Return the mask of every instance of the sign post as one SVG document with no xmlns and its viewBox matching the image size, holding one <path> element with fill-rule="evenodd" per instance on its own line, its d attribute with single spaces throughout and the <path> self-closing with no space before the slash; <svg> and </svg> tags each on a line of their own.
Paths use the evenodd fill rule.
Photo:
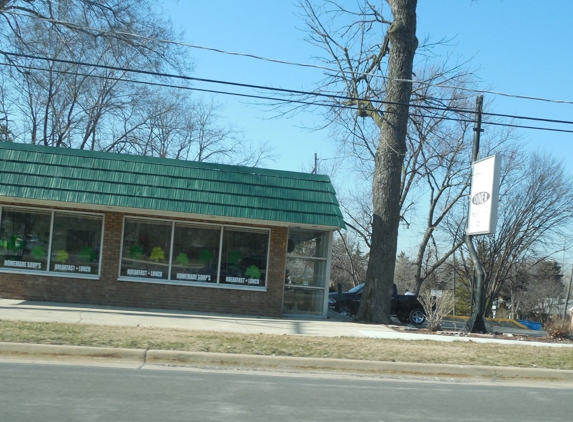
<svg viewBox="0 0 573 422">
<path fill-rule="evenodd" d="M 500 167 L 501 161 L 499 157 L 495 155 L 478 161 L 480 135 L 482 131 L 481 124 L 483 96 L 478 96 L 476 103 L 476 119 L 474 129 L 474 135 L 471 190 L 468 223 L 466 234 L 466 244 L 475 268 L 476 279 L 475 286 L 476 293 L 475 300 L 475 306 L 466 327 L 467 332 L 478 333 L 485 333 L 489 331 L 484 314 L 485 310 L 485 274 L 478 255 L 473 243 L 473 236 L 494 233 L 497 221 L 497 207 L 499 192 Z"/>
</svg>

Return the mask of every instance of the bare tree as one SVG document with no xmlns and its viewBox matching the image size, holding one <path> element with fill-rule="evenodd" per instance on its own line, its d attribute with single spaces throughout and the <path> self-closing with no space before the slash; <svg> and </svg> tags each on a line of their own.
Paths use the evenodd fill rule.
<svg viewBox="0 0 573 422">
<path fill-rule="evenodd" d="M 490 314 L 494 302 L 499 296 L 506 282 L 514 277 L 522 262 L 527 261 L 533 262 L 542 260 L 561 249 L 558 236 L 573 219 L 573 186 L 561 163 L 548 155 L 534 153 L 527 157 L 513 157 L 517 162 L 511 171 L 504 174 L 500 190 L 500 203 L 498 227 L 494 235 L 479 237 L 477 243 L 477 251 L 485 271 L 486 305 L 486 315 Z M 465 259 L 467 276 L 473 272 L 471 264 Z"/>
<path fill-rule="evenodd" d="M 559 301 L 563 296 L 564 290 L 564 286 L 562 282 L 563 276 L 560 265 L 556 261 L 550 260 L 542 260 L 531 267 L 529 281 L 523 295 L 521 306 L 521 310 L 526 317 L 535 318 L 544 322 L 553 314 L 557 313 Z"/>
<path fill-rule="evenodd" d="M 52 146 L 139 154 L 190 160 L 249 165 L 260 165 L 274 156 L 268 144 L 254 145 L 243 138 L 240 132 L 228 125 L 220 124 L 219 106 L 212 102 L 190 99 L 188 90 L 185 95 L 172 88 L 158 87 L 157 83 L 165 82 L 167 73 L 183 74 L 191 70 L 192 66 L 179 45 L 159 41 L 163 39 L 178 40 L 169 22 L 161 18 L 157 4 L 150 0 L 13 0 L 0 2 L 0 13 L 4 22 L 0 29 L 5 36 L 0 42 L 1 47 L 12 47 L 3 53 L 10 66 L 13 101 L 19 106 L 13 120 L 20 124 L 18 141 Z M 144 74 L 133 73 L 133 69 L 148 72 Z"/>
<path fill-rule="evenodd" d="M 356 237 L 352 232 L 341 233 L 339 232 L 335 238 L 333 243 L 331 273 L 331 280 L 336 286 L 339 282 L 345 290 L 347 290 L 359 284 L 364 282 L 368 260 L 368 254 L 363 252 L 361 247 L 362 243 Z"/>
<path fill-rule="evenodd" d="M 351 11 L 336 2 L 326 2 L 332 9 L 328 11 L 319 10 L 308 0 L 302 0 L 301 4 L 309 31 L 309 41 L 324 49 L 327 55 L 326 63 L 336 70 L 323 81 L 323 88 L 340 92 L 344 98 L 333 97 L 330 119 L 336 120 L 341 107 L 355 107 L 360 116 L 372 119 L 378 128 L 380 139 L 376 152 L 372 186 L 373 208 L 371 247 L 365 289 L 357 316 L 359 320 L 380 323 L 390 323 L 390 305 L 395 263 L 398 228 L 400 219 L 400 180 L 406 148 L 406 141 L 413 61 L 418 42 L 416 35 L 416 0 L 387 0 L 393 16 L 392 21 L 386 19 L 379 8 L 368 2 L 362 3 L 357 11 Z M 331 22 L 330 17 L 350 18 L 337 29 L 329 29 L 324 22 Z M 380 76 L 387 76 L 386 82 L 381 82 Z"/>
</svg>

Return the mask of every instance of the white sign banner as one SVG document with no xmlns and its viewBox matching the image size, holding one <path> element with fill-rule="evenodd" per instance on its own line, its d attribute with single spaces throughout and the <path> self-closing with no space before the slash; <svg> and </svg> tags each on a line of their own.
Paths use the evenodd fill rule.
<svg viewBox="0 0 573 422">
<path fill-rule="evenodd" d="M 494 233 L 496 228 L 501 164 L 501 157 L 497 154 L 473 163 L 471 190 L 468 221 L 468 235 L 481 235 Z"/>
</svg>

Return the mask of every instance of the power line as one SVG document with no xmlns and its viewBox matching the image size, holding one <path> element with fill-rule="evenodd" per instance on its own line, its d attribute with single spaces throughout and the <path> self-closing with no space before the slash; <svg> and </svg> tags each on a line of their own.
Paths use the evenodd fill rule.
<svg viewBox="0 0 573 422">
<path fill-rule="evenodd" d="M 278 59 L 270 58 L 249 53 L 234 52 L 221 49 L 177 41 L 149 37 L 139 34 L 122 31 L 112 31 L 99 28 L 95 28 L 66 21 L 31 15 L 14 11 L 3 11 L 0 13 L 27 17 L 82 30 L 96 32 L 101 34 L 114 35 L 118 35 L 140 39 L 148 41 L 164 43 L 213 52 L 221 54 L 251 58 L 257 60 L 280 64 L 294 66 L 324 70 L 333 73 L 338 72 L 328 67 L 312 64 L 295 62 Z M 454 89 L 461 90 L 478 94 L 488 94 L 502 96 L 510 98 L 522 99 L 560 104 L 568 104 L 573 105 L 573 101 L 569 100 L 557 100 L 545 98 L 506 93 L 497 91 L 471 88 L 441 84 L 434 84 L 427 82 L 410 79 L 393 79 L 396 81 L 449 89 Z M 364 72 L 354 72 L 359 75 L 380 78 L 387 80 L 392 79 L 387 76 Z"/>
<path fill-rule="evenodd" d="M 136 69 L 131 69 L 123 67 L 106 65 L 63 59 L 51 58 L 28 54 L 9 52 L 0 50 L 0 54 L 29 59 L 49 61 L 80 66 L 87 66 L 95 68 L 125 72 L 190 81 L 219 84 L 267 91 L 279 92 L 284 94 L 309 96 L 348 101 L 362 101 L 359 99 L 342 95 L 331 94 L 282 88 L 271 87 L 259 85 L 234 82 L 194 77 L 183 75 L 178 75 L 161 72 Z M 440 107 L 421 104 L 404 104 L 380 100 L 369 100 L 370 102 L 378 104 L 389 105 L 406 106 L 428 110 L 447 111 L 470 115 L 475 114 L 475 110 L 446 107 Z M 560 120 L 523 116 L 484 112 L 481 114 L 493 117 L 503 117 L 524 120 L 538 121 L 547 123 L 568 124 L 573 124 L 573 121 Z"/>
<path fill-rule="evenodd" d="M 13 63 L 0 63 L 0 65 L 49 72 L 53 72 L 75 76 L 93 77 L 104 79 L 177 89 L 181 89 L 207 93 L 210 93 L 284 103 L 357 110 L 357 106 L 353 104 L 327 103 L 283 98 L 206 89 L 148 81 L 115 77 L 107 75 L 101 75 L 56 69 L 43 68 L 26 65 L 17 65 Z M 176 75 L 159 72 L 140 70 L 68 60 L 49 58 L 19 53 L 8 52 L 0 50 L 0 54 L 11 56 L 50 61 L 81 66 L 87 66 L 101 69 L 156 76 L 209 83 L 213 83 L 239 87 L 274 91 L 284 93 L 328 98 L 342 100 L 357 101 L 350 97 L 312 92 L 270 87 L 193 77 L 182 75 Z M 507 127 L 568 133 L 573 133 L 573 130 L 519 125 L 505 123 L 484 121 L 483 124 Z M 505 117 L 517 119 L 538 121 L 548 123 L 573 124 L 573 121 L 568 121 L 490 113 L 482 114 L 494 117 Z M 457 112 L 463 114 L 474 114 L 476 111 L 469 110 L 414 104 L 408 104 L 409 107 L 429 110 Z M 440 119 L 459 122 L 472 123 L 472 118 L 464 119 L 457 117 L 440 116 Z M 388 105 L 403 105 L 403 104 L 379 100 L 373 100 L 370 102 Z M 409 113 L 413 117 L 428 117 L 420 114 Z M 394 113 L 390 110 L 385 110 L 384 113 Z"/>
</svg>

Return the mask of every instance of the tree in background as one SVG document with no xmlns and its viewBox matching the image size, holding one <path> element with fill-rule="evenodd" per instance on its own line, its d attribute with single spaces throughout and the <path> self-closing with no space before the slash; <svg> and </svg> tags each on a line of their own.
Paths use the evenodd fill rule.
<svg viewBox="0 0 573 422">
<path fill-rule="evenodd" d="M 368 260 L 368 254 L 362 252 L 362 244 L 353 234 L 348 232 L 344 233 L 338 232 L 333 241 L 331 271 L 331 281 L 334 288 L 340 283 L 344 291 L 348 290 L 357 285 L 364 282 Z"/>
<path fill-rule="evenodd" d="M 415 293 L 416 288 L 415 277 L 416 271 L 415 262 L 408 257 L 405 252 L 401 251 L 397 256 L 396 260 L 396 264 L 394 276 L 394 282 L 397 286 L 399 294 L 403 294 L 403 292 L 407 289 Z"/>
<path fill-rule="evenodd" d="M 166 74 L 184 75 L 194 69 L 181 46 L 160 40 L 179 40 L 180 36 L 173 31 L 170 23 L 163 18 L 156 2 L 149 0 L 2 0 L 0 10 L 4 24 L 0 26 L 1 46 L 5 60 L 9 65 L 6 82 L 11 89 L 4 92 L 11 104 L 12 137 L 15 141 L 52 146 L 148 155 L 183 159 L 251 165 L 256 165 L 273 156 L 268 145 L 253 146 L 243 140 L 239 133 L 229 126 L 221 125 L 216 104 L 193 99 L 179 89 L 157 86 L 158 83 L 169 84 Z M 179 85 L 184 89 L 190 86 L 179 79 Z M 129 69 L 148 73 L 136 73 Z"/>
<path fill-rule="evenodd" d="M 497 300 L 506 283 L 510 283 L 516 294 L 521 289 L 520 284 L 524 282 L 522 272 L 524 262 L 541 262 L 554 252 L 561 249 L 559 234 L 571 223 L 573 216 L 573 187 L 569 178 L 564 171 L 563 164 L 548 155 L 533 153 L 528 156 L 517 154 L 513 157 L 504 157 L 508 162 L 505 170 L 502 175 L 502 182 L 500 188 L 500 201 L 497 231 L 493 235 L 477 237 L 476 248 L 485 271 L 486 301 L 486 315 L 491 315 L 492 306 Z M 469 280 L 473 272 L 473 266 L 469 260 L 463 259 L 466 275 Z M 461 219 L 451 223 L 456 227 L 463 223 Z"/>
<path fill-rule="evenodd" d="M 531 268 L 531 272 L 527 288 L 524 293 L 520 306 L 522 314 L 525 318 L 542 322 L 547 322 L 548 318 L 557 312 L 559 300 L 564 297 L 564 285 L 562 281 L 563 277 L 560 265 L 556 261 L 550 260 L 544 260 L 534 264 Z"/>
</svg>

